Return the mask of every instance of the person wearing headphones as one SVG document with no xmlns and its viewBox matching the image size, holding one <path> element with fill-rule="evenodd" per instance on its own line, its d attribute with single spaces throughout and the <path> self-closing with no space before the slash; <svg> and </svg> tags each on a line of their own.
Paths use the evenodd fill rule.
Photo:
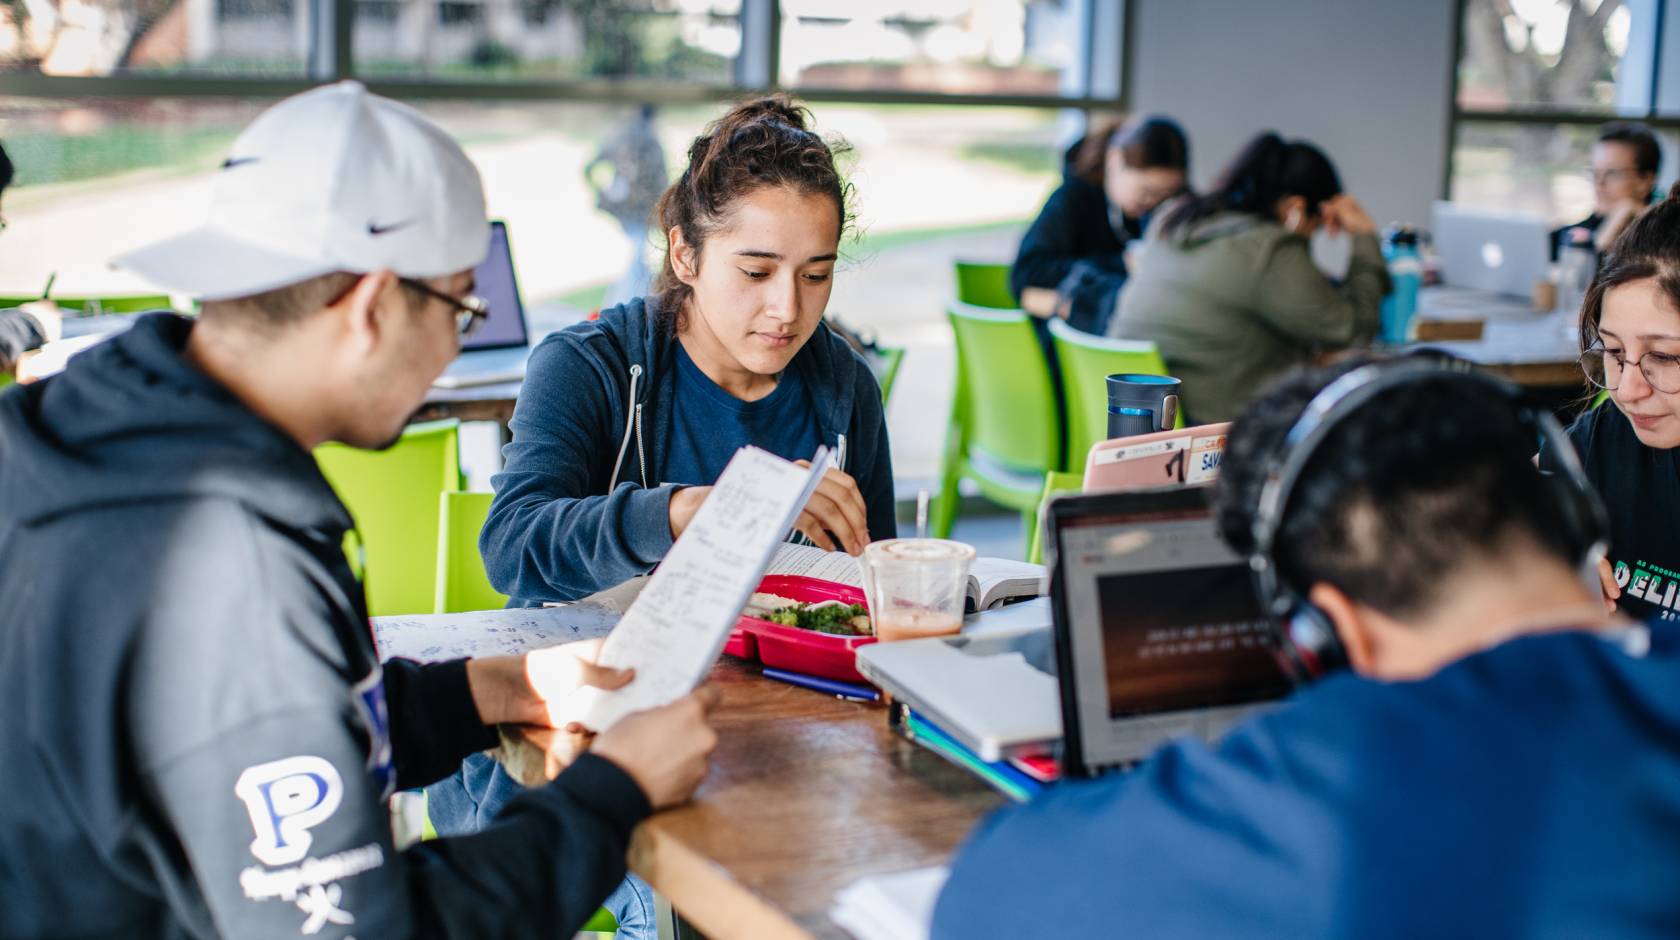
<svg viewBox="0 0 1680 940">
<path fill-rule="evenodd" d="M 1680 634 L 1672 623 L 1634 624 L 1604 610 L 1592 571 L 1602 545 L 1602 512 L 1575 464 L 1560 454 L 1562 476 L 1543 475 L 1531 461 L 1537 433 L 1566 448 L 1555 420 L 1519 405 L 1515 390 L 1458 362 L 1359 359 L 1287 378 L 1254 401 L 1233 426 L 1214 498 L 1220 527 L 1233 548 L 1250 557 L 1263 607 L 1274 619 L 1281 661 L 1302 681 L 1323 676 L 1276 709 L 1237 726 L 1215 747 L 1193 739 L 1171 743 L 1131 773 L 1067 784 L 987 819 L 955 857 L 934 914 L 934 938 L 1035 936 L 1051 916 L 1060 935 L 1164 937 L 1674 936 L 1680 926 L 1680 660 Z"/>
<path fill-rule="evenodd" d="M 1668 197 L 1635 220 L 1603 261 L 1583 304 L 1580 331 L 1583 370 L 1594 385 L 1609 392 L 1608 404 L 1586 411 L 1571 427 L 1569 433 L 1590 481 L 1607 503 L 1610 555 L 1602 569 L 1605 594 L 1626 613 L 1637 618 L 1680 618 L 1680 542 L 1674 523 L 1680 516 L 1680 289 L 1670 273 L 1680 269 L 1680 188 L 1678 184 Z M 1541 452 L 1542 469 L 1554 469 L 1550 449 Z"/>
</svg>

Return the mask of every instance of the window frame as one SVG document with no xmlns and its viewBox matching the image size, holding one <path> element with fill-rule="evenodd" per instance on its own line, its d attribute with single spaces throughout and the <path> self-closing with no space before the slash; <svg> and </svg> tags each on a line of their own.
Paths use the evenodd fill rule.
<svg viewBox="0 0 1680 940">
<path fill-rule="evenodd" d="M 58 76 L 35 73 L 0 73 L 0 96 L 50 98 L 131 98 L 136 97 L 281 98 L 330 82 L 356 78 L 376 93 L 405 100 L 539 100 L 676 105 L 728 101 L 751 95 L 786 91 L 810 103 L 837 102 L 857 104 L 928 104 L 1070 109 L 1084 112 L 1128 110 L 1132 2 L 1128 0 L 1067 0 L 1077 13 L 1084 42 L 1074 81 L 1075 93 L 1062 95 L 960 94 L 913 90 L 855 90 L 785 86 L 778 82 L 781 0 L 741 0 L 742 48 L 729 83 L 716 85 L 645 79 L 530 80 L 397 78 L 357 73 L 353 56 L 354 0 L 305 0 L 310 6 L 311 40 L 306 73 L 295 78 L 174 75 Z"/>
<path fill-rule="evenodd" d="M 1449 68 L 1446 146 L 1442 155 L 1441 199 L 1451 200 L 1456 169 L 1454 158 L 1461 126 L 1477 124 L 1498 124 L 1555 127 L 1567 125 L 1595 127 L 1618 120 L 1642 122 L 1657 132 L 1680 132 L 1680 112 L 1665 116 L 1657 110 L 1662 78 L 1666 71 L 1680 76 L 1680 42 L 1675 43 L 1675 55 L 1666 63 L 1663 36 L 1664 28 L 1680 28 L 1680 22 L 1668 23 L 1669 16 L 1680 16 L 1680 0 L 1671 8 L 1671 0 L 1631 0 L 1652 4 L 1652 40 L 1644 49 L 1636 49 L 1630 41 L 1629 56 L 1650 57 L 1640 64 L 1649 74 L 1648 86 L 1639 90 L 1643 108 L 1613 106 L 1596 110 L 1530 107 L 1482 108 L 1464 108 L 1459 103 L 1460 67 L 1465 45 L 1465 16 L 1470 0 L 1456 0 L 1454 6 L 1453 45 Z M 1680 153 L 1664 155 L 1680 164 Z"/>
</svg>

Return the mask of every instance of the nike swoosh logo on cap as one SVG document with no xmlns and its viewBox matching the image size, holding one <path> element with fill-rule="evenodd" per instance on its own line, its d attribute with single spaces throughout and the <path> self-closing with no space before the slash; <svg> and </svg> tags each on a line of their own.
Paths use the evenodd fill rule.
<svg viewBox="0 0 1680 940">
<path fill-rule="evenodd" d="M 220 168 L 224 170 L 233 168 L 239 166 L 258 162 L 259 158 L 255 157 L 229 157 L 222 163 Z"/>
<path fill-rule="evenodd" d="M 371 219 L 367 224 L 367 231 L 370 236 L 379 236 L 412 224 L 414 220 L 411 219 L 386 225 L 380 225 Z"/>
</svg>

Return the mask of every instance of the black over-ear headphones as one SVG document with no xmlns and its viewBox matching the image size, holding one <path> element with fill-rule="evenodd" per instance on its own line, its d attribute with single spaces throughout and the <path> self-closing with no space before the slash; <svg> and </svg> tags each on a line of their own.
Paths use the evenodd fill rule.
<svg viewBox="0 0 1680 940">
<path fill-rule="evenodd" d="M 1332 381 L 1311 400 L 1272 458 L 1253 519 L 1250 564 L 1261 604 L 1276 628 L 1279 665 L 1298 683 L 1309 682 L 1348 665 L 1347 652 L 1329 616 L 1306 599 L 1304 586 L 1285 585 L 1277 570 L 1274 545 L 1296 484 L 1318 447 L 1338 424 L 1377 396 L 1396 387 L 1419 381 L 1451 381 L 1493 392 L 1511 404 L 1518 422 L 1544 442 L 1562 469 L 1561 475 L 1547 477 L 1547 486 L 1555 494 L 1573 561 L 1597 584 L 1595 568 L 1607 549 L 1608 519 L 1583 471 L 1569 438 L 1551 412 L 1524 404 L 1517 386 L 1475 369 L 1469 362 L 1447 358 L 1415 356 L 1360 366 Z"/>
</svg>

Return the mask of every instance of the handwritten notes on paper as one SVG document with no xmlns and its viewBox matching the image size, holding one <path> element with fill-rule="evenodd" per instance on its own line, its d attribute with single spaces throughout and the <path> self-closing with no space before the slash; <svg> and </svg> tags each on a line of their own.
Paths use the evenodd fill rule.
<svg viewBox="0 0 1680 940">
<path fill-rule="evenodd" d="M 378 617 L 372 620 L 380 659 L 405 658 L 424 662 L 497 655 L 517 655 L 545 647 L 606 636 L 622 616 L 621 610 L 610 605 L 585 601 L 559 608 L 497 610 L 451 614 Z"/>
<path fill-rule="evenodd" d="M 691 691 L 708 671 L 778 545 L 817 486 L 827 465 L 826 448 L 818 451 L 809 470 L 750 446 L 736 453 L 694 517 L 604 644 L 600 659 L 604 665 L 635 668 L 637 677 L 621 691 L 581 688 L 557 711 L 593 729 L 601 731 L 628 713 L 669 703 Z"/>
</svg>

